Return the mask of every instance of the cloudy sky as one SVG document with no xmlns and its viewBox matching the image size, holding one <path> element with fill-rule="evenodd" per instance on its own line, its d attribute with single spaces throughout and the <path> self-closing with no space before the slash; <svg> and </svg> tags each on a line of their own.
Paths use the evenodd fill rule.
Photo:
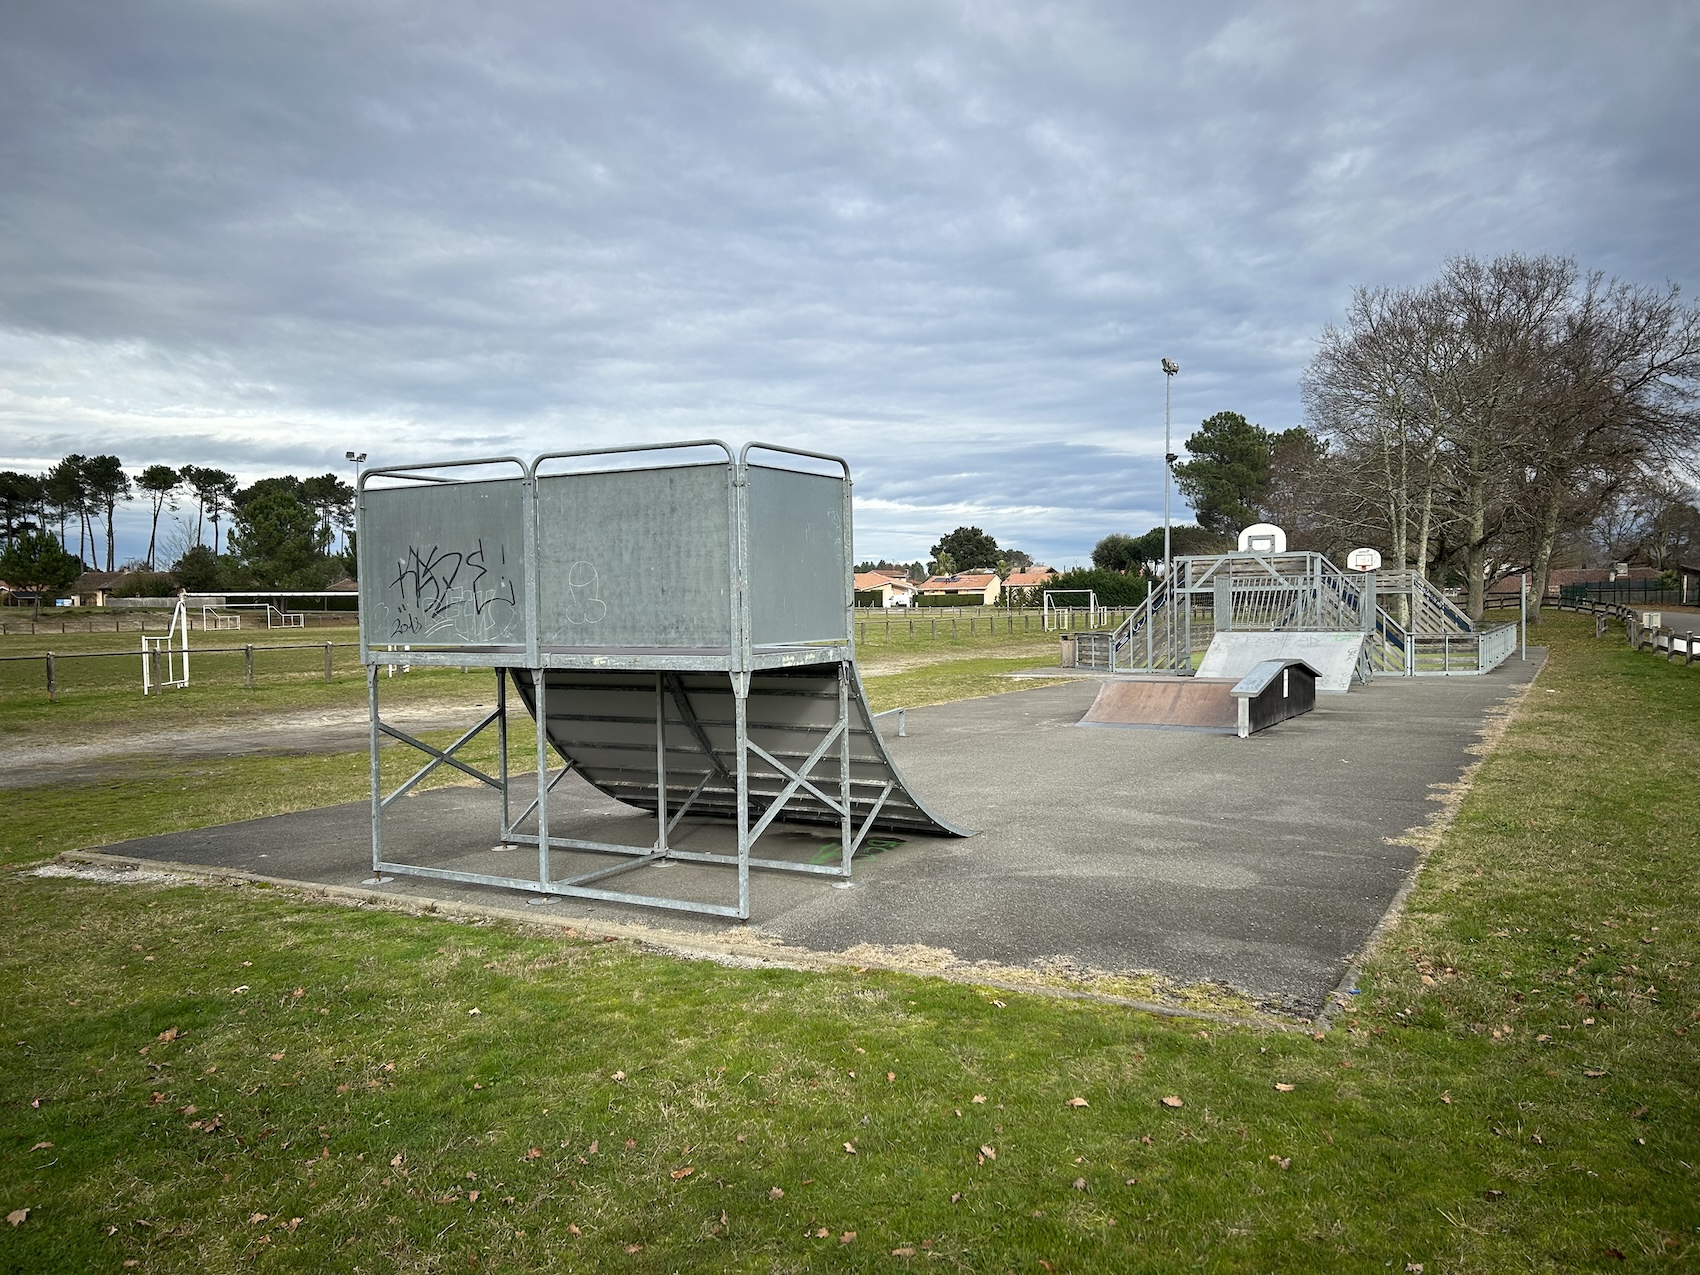
<svg viewBox="0 0 1700 1275">
<path fill-rule="evenodd" d="M 854 466 L 859 554 L 910 559 L 962 522 L 1059 565 L 1082 559 L 1099 536 L 1161 521 L 1164 355 L 1183 368 L 1173 387 L 1176 437 L 1223 408 L 1278 429 L 1301 421 L 1296 382 L 1318 335 L 1358 285 L 1418 283 L 1451 254 L 1562 253 L 1622 278 L 1700 288 L 1700 7 L 1689 1 L 1196 4 L 688 0 L 633 4 L 418 0 L 12 0 L 0 15 L 0 468 L 42 469 L 67 452 L 116 452 L 126 464 L 217 464 L 243 478 L 343 469 L 348 448 L 391 462 L 705 436 L 785 442 L 845 454 Z M 119 554 L 145 547 L 146 519 L 130 511 Z"/>
</svg>

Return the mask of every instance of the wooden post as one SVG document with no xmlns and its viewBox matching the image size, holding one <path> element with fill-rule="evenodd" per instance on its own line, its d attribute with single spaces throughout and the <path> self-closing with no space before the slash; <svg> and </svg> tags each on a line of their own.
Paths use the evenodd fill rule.
<svg viewBox="0 0 1700 1275">
<path fill-rule="evenodd" d="M 45 656 L 46 675 L 48 699 L 52 703 L 56 698 L 56 657 L 52 651 L 48 651 Z"/>
<path fill-rule="evenodd" d="M 244 649 L 245 657 L 245 688 L 252 691 L 254 685 L 254 648 L 252 644 L 247 644 Z"/>
<path fill-rule="evenodd" d="M 1694 658 L 1694 632 L 1691 630 L 1685 634 L 1685 667 L 1692 665 Z"/>
<path fill-rule="evenodd" d="M 332 643 L 326 642 L 324 652 L 324 674 L 327 684 L 333 680 L 333 650 Z M 463 672 L 466 671 L 463 665 Z"/>
</svg>

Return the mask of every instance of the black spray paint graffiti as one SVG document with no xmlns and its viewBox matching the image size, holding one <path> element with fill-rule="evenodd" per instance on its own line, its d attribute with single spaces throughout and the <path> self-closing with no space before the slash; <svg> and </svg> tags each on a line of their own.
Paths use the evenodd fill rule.
<svg viewBox="0 0 1700 1275">
<path fill-rule="evenodd" d="M 423 639 L 445 631 L 462 640 L 493 642 L 511 636 L 517 616 L 515 587 L 505 572 L 505 547 L 497 546 L 495 563 L 488 563 L 481 538 L 470 551 L 458 552 L 434 546 L 409 548 L 388 588 L 400 591 L 390 637 Z"/>
</svg>

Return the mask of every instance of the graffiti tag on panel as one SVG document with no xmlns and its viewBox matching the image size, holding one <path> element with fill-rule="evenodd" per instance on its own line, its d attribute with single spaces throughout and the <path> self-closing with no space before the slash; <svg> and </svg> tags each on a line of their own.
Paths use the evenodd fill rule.
<svg viewBox="0 0 1700 1275">
<path fill-rule="evenodd" d="M 599 574 L 593 564 L 580 560 L 572 563 L 566 574 L 566 595 L 564 618 L 572 625 L 597 624 L 607 615 L 607 604 L 600 596 Z"/>
<path fill-rule="evenodd" d="M 389 637 L 426 641 L 438 634 L 465 642 L 494 643 L 518 638 L 515 582 L 506 574 L 505 546 L 497 545 L 491 555 L 480 537 L 471 547 L 454 550 L 436 546 L 411 546 L 399 561 L 396 574 L 388 583 L 395 609 Z"/>
</svg>

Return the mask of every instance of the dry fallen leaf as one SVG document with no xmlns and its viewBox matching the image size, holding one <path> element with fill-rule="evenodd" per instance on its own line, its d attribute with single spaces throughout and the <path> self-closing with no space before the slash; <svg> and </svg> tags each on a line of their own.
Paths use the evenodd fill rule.
<svg viewBox="0 0 1700 1275">
<path fill-rule="evenodd" d="M 783 1198 L 785 1194 L 782 1188 L 775 1186 L 770 1189 L 768 1196 L 770 1200 L 778 1200 Z"/>
<path fill-rule="evenodd" d="M 1084 1097 L 1076 1096 L 1068 1099 L 1066 1105 L 1076 1108 L 1084 1108 L 1089 1106 L 1089 1102 Z"/>
<path fill-rule="evenodd" d="M 821 1227 L 813 1233 L 815 1238 L 826 1238 L 831 1234 L 827 1227 Z"/>
<path fill-rule="evenodd" d="M 1440 1096 L 1440 1101 L 1444 1104 L 1450 1105 L 1454 1102 L 1448 1090 Z"/>
<path fill-rule="evenodd" d="M 681 1180 L 695 1173 L 694 1166 L 685 1166 L 670 1173 L 670 1177 L 676 1181 Z"/>
<path fill-rule="evenodd" d="M 264 1213 L 257 1212 L 250 1215 L 248 1220 L 251 1225 L 260 1223 L 268 1219 L 269 1215 Z"/>
<path fill-rule="evenodd" d="M 50 1141 L 41 1141 L 32 1146 L 29 1151 L 33 1152 L 43 1149 L 50 1149 L 55 1145 Z"/>
<path fill-rule="evenodd" d="M 1290 1157 L 1281 1157 L 1277 1155 L 1270 1155 L 1269 1160 L 1277 1165 L 1280 1169 L 1285 1170 L 1290 1168 L 1291 1161 Z"/>
<path fill-rule="evenodd" d="M 163 1041 L 173 1041 L 178 1037 L 179 1033 L 177 1028 L 173 1027 L 158 1033 L 157 1039 Z"/>
<path fill-rule="evenodd" d="M 991 1146 L 982 1144 L 979 1148 L 979 1153 L 987 1159 L 995 1161 L 996 1157 L 995 1151 Z"/>
<path fill-rule="evenodd" d="M 1608 1072 L 1602 1069 L 1585 1069 L 1583 1073 L 1586 1078 L 1600 1078 L 1606 1076 Z"/>
<path fill-rule="evenodd" d="M 895 1072 L 887 1071 L 886 1077 L 889 1083 L 895 1082 Z"/>
<path fill-rule="evenodd" d="M 570 1234 L 575 1237 L 582 1237 L 582 1230 L 575 1224 L 569 1224 L 567 1229 Z"/>
<path fill-rule="evenodd" d="M 589 1155 L 596 1155 L 599 1151 L 599 1140 L 593 1140 L 587 1150 Z"/>
<path fill-rule="evenodd" d="M 959 1203 L 962 1198 L 961 1193 L 953 1193 L 950 1198 L 950 1202 L 953 1204 Z"/>
<path fill-rule="evenodd" d="M 1290 1083 L 1276 1082 L 1274 1088 L 1279 1092 L 1293 1092 L 1296 1086 Z"/>
<path fill-rule="evenodd" d="M 391 1167 L 401 1167 L 404 1160 L 404 1155 L 399 1153 L 390 1160 Z"/>
<path fill-rule="evenodd" d="M 481 1009 L 474 1007 L 468 1010 L 469 1016 L 481 1016 Z"/>
<path fill-rule="evenodd" d="M 6 1220 L 11 1226 L 16 1227 L 23 1223 L 27 1218 L 31 1210 L 28 1208 L 21 1208 L 9 1212 Z"/>
<path fill-rule="evenodd" d="M 1179 1096 L 1173 1095 L 1163 1096 L 1161 1100 L 1162 1105 L 1172 1108 L 1180 1108 L 1184 1105 L 1183 1101 Z"/>
<path fill-rule="evenodd" d="M 848 1154 L 855 1155 L 857 1152 L 853 1144 L 849 1142 L 845 1142 L 843 1145 L 843 1150 Z"/>
<path fill-rule="evenodd" d="M 856 1232 L 852 1231 L 845 1231 L 839 1238 L 840 1245 L 846 1245 L 852 1242 L 856 1237 Z"/>
<path fill-rule="evenodd" d="M 1085 1179 L 1082 1177 L 1075 1179 L 1073 1183 L 1074 1189 L 1081 1191 L 1085 1191 L 1087 1183 Z"/>
<path fill-rule="evenodd" d="M 976 1104 L 983 1104 L 988 1100 L 985 1094 L 974 1094 L 971 1099 L 971 1103 Z"/>
<path fill-rule="evenodd" d="M 626 1245 L 624 1251 L 628 1254 L 634 1254 L 642 1250 L 643 1245 L 636 1243 Z"/>
<path fill-rule="evenodd" d="M 628 1150 L 635 1149 L 637 1145 L 636 1138 L 627 1138 L 624 1143 L 624 1148 Z"/>
<path fill-rule="evenodd" d="M 907 1246 L 903 1246 L 891 1250 L 891 1256 L 898 1257 L 913 1257 L 916 1251 L 913 1247 Z"/>
<path fill-rule="evenodd" d="M 1421 1275 L 1424 1269 L 1423 1264 L 1419 1263 L 1407 1263 L 1404 1268 L 1407 1275 Z"/>
<path fill-rule="evenodd" d="M 1152 1145 L 1153 1141 L 1149 1135 L 1142 1135 L 1140 1141 L 1142 1145 Z"/>
<path fill-rule="evenodd" d="M 527 1149 L 523 1157 L 525 1160 L 532 1161 L 539 1159 L 543 1153 L 540 1148 L 534 1146 Z"/>
<path fill-rule="evenodd" d="M 468 1203 L 476 1203 L 480 1196 L 480 1192 L 475 1189 L 468 1192 Z"/>
</svg>

